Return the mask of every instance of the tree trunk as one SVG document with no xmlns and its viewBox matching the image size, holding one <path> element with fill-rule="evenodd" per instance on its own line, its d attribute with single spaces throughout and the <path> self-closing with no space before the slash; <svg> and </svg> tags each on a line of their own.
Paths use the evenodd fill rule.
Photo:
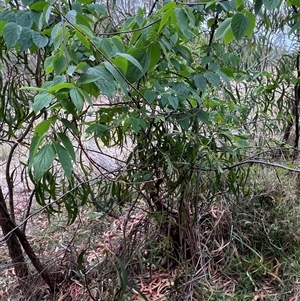
<svg viewBox="0 0 300 301">
<path fill-rule="evenodd" d="M 22 287 L 24 287 L 22 280 L 23 278 L 26 284 L 26 278 L 29 274 L 27 265 L 19 242 L 14 232 L 11 232 L 11 227 L 9 222 L 7 217 L 8 213 L 2 190 L 0 187 L 0 225 L 2 229 L 4 237 L 8 236 L 6 242 L 8 248 L 9 254 L 13 264 L 16 275 L 17 276 Z"/>
<path fill-rule="evenodd" d="M 14 222 L 10 217 L 8 212 L 6 206 L 1 188 L 0 189 L 0 224 L 2 228 L 5 235 L 9 234 L 9 239 L 6 241 L 10 241 L 13 237 L 14 240 L 9 243 L 7 242 L 8 247 L 10 255 L 14 263 L 18 262 L 16 274 L 18 278 L 22 278 L 28 275 L 28 271 L 20 245 L 20 242 L 24 250 L 31 261 L 33 265 L 40 274 L 49 287 L 51 291 L 55 291 L 57 284 L 55 280 L 43 264 L 40 261 L 34 252 L 24 233 Z M 24 271 L 24 265 L 27 268 Z"/>
</svg>

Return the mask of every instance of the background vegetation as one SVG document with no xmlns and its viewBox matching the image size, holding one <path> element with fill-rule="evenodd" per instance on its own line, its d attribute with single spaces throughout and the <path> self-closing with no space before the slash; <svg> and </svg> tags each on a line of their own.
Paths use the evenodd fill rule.
<svg viewBox="0 0 300 301">
<path fill-rule="evenodd" d="M 0 194 L 0 225 L 2 229 L 0 266 L 5 276 L 0 284 L 0 296 L 7 300 L 160 300 L 296 300 L 300 299 L 299 272 L 299 171 L 298 167 L 300 78 L 299 57 L 300 0 L 158 1 L 117 1 L 105 2 L 89 0 L 63 1 L 16 0 L 1 3 L 0 24 L 1 51 L 0 106 L 1 181 Z"/>
</svg>

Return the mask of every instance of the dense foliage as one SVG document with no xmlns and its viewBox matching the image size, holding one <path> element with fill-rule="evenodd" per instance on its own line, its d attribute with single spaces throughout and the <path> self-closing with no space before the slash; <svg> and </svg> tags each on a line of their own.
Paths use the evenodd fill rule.
<svg viewBox="0 0 300 301">
<path fill-rule="evenodd" d="M 299 73 L 299 59 L 297 52 L 299 25 L 298 20 L 300 1 L 261 0 L 203 1 L 154 1 L 146 5 L 128 4 L 128 11 L 117 10 L 123 2 L 106 5 L 94 0 L 54 1 L 22 0 L 3 5 L 0 15 L 1 63 L 0 144 L 10 145 L 6 171 L 8 210 L 2 192 L 0 196 L 0 222 L 13 262 L 22 266 L 16 273 L 19 278 L 28 276 L 25 261 L 20 263 L 21 248 L 13 252 L 10 240 L 16 245 L 20 242 L 27 255 L 53 292 L 61 279 L 51 276 L 39 261 L 26 238 L 26 222 L 30 216 L 30 208 L 21 223 L 15 214 L 14 175 L 21 172 L 23 181 L 33 191 L 28 204 L 34 199 L 48 214 L 49 219 L 62 212 L 66 212 L 68 225 L 75 222 L 81 207 L 91 205 L 104 214 L 112 214 L 117 207 L 134 208 L 141 203 L 169 239 L 171 246 L 169 267 L 184 262 L 198 264 L 203 250 L 203 241 L 198 228 L 206 218 L 204 214 L 214 203 L 235 202 L 249 193 L 247 181 L 253 163 L 277 166 L 272 160 L 282 153 L 297 156 L 299 133 Z M 11 162 L 14 153 L 20 145 L 27 147 L 26 159 L 20 163 L 21 170 L 13 169 Z M 212 243 L 212 249 L 219 249 L 222 239 L 232 240 L 229 214 L 221 229 L 223 236 Z"/>
</svg>

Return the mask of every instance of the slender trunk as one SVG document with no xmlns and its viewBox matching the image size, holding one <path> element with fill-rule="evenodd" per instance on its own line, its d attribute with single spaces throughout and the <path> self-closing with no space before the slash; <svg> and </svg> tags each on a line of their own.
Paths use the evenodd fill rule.
<svg viewBox="0 0 300 301">
<path fill-rule="evenodd" d="M 2 191 L 0 187 L 0 225 L 2 229 L 4 237 L 7 236 L 6 243 L 8 248 L 9 254 L 13 264 L 16 276 L 18 277 L 20 284 L 24 287 L 22 284 L 22 279 L 24 280 L 29 274 L 27 265 L 22 251 L 21 246 L 14 232 L 11 232 L 11 226 L 9 222 L 10 217 L 8 212 Z"/>
<path fill-rule="evenodd" d="M 22 258 L 25 263 L 22 251 L 20 246 L 20 242 L 24 250 L 31 261 L 33 265 L 40 274 L 49 287 L 51 291 L 55 290 L 57 286 L 55 279 L 54 279 L 46 268 L 40 261 L 34 252 L 23 231 L 18 228 L 12 219 L 11 219 L 6 207 L 3 195 L 1 188 L 0 189 L 0 224 L 2 228 L 5 235 L 9 234 L 9 239 L 14 236 L 14 241 L 8 246 L 10 255 L 13 260 L 17 260 L 17 262 L 22 262 L 21 260 Z M 17 249 L 20 253 L 15 254 Z M 16 273 L 18 277 L 19 279 L 19 274 Z M 28 269 L 26 274 L 28 276 Z M 20 273 L 19 269 L 17 273 Z"/>
</svg>

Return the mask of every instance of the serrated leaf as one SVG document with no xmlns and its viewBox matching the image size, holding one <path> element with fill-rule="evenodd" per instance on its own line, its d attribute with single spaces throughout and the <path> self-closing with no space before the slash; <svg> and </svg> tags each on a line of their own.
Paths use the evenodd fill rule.
<svg viewBox="0 0 300 301">
<path fill-rule="evenodd" d="M 249 27 L 250 23 L 249 17 L 241 13 L 237 13 L 232 19 L 231 26 L 232 31 L 236 39 L 239 40 L 246 35 L 247 31 Z"/>
<path fill-rule="evenodd" d="M 81 112 L 83 108 L 84 100 L 82 96 L 76 88 L 74 88 L 70 90 L 70 97 L 76 108 L 79 112 Z"/>
<path fill-rule="evenodd" d="M 204 92 L 206 87 L 206 82 L 207 84 L 206 78 L 202 75 L 198 74 L 193 77 L 193 81 L 199 91 Z"/>
<path fill-rule="evenodd" d="M 52 145 L 46 145 L 41 148 L 41 149 L 36 155 L 33 160 L 33 165 L 34 171 L 33 173 L 34 177 L 37 181 L 41 180 L 41 179 L 51 166 L 55 158 L 56 154 L 54 149 Z"/>
<path fill-rule="evenodd" d="M 21 52 L 25 51 L 32 46 L 33 42 L 32 37 L 32 30 L 30 28 L 24 27 L 23 26 L 20 37 L 18 41 L 19 47 L 20 45 L 20 50 Z"/>
<path fill-rule="evenodd" d="M 33 32 L 32 35 L 32 39 L 35 45 L 39 48 L 43 48 L 47 45 L 49 40 L 47 36 L 44 36 L 37 32 Z"/>
<path fill-rule="evenodd" d="M 54 143 L 54 145 L 56 152 L 58 156 L 59 161 L 65 173 L 66 177 L 70 180 L 72 176 L 72 169 L 73 171 L 71 159 L 69 154 L 67 150 L 62 146 L 56 143 Z"/>
<path fill-rule="evenodd" d="M 76 159 L 75 153 L 73 145 L 68 137 L 69 136 L 67 136 L 63 133 L 58 133 L 58 135 L 61 141 L 68 152 L 70 156 L 73 160 L 75 163 Z"/>
<path fill-rule="evenodd" d="M 215 36 L 214 35 L 215 40 L 217 40 L 223 37 L 226 33 L 231 27 L 231 24 L 232 18 L 229 18 L 227 19 L 221 23 L 216 31 Z"/>
<path fill-rule="evenodd" d="M 263 3 L 267 10 L 272 10 L 276 8 L 281 2 L 281 0 L 263 0 Z"/>
<path fill-rule="evenodd" d="M 5 25 L 3 29 L 3 34 L 4 40 L 7 46 L 8 50 L 12 48 L 17 42 L 20 37 L 20 36 L 22 29 L 23 28 L 15 23 L 11 22 Z"/>
<path fill-rule="evenodd" d="M 46 92 L 42 92 L 44 93 L 37 94 L 34 98 L 33 108 L 35 113 L 37 113 L 44 108 L 48 107 L 54 98 L 52 94 Z"/>
</svg>

